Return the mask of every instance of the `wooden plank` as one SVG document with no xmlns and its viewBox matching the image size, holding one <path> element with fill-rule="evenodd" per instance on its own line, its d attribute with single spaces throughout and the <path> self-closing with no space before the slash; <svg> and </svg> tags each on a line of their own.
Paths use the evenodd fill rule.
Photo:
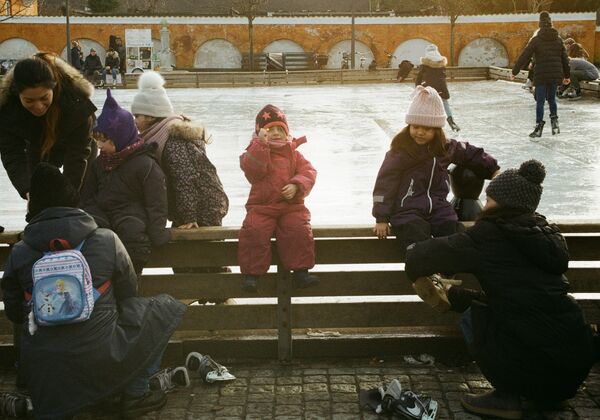
<svg viewBox="0 0 600 420">
<path fill-rule="evenodd" d="M 292 358 L 292 305 L 291 300 L 292 292 L 292 278 L 289 270 L 284 269 L 282 266 L 278 266 L 277 293 L 278 297 L 277 306 L 278 351 L 278 360 L 281 362 L 291 362 Z"/>
</svg>

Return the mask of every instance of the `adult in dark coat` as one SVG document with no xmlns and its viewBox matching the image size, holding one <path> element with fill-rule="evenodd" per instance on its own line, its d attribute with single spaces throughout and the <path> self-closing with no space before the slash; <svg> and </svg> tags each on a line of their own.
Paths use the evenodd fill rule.
<svg viewBox="0 0 600 420">
<path fill-rule="evenodd" d="M 535 63 L 535 72 L 532 83 L 535 87 L 536 109 L 536 127 L 529 137 L 541 137 L 544 125 L 544 105 L 547 99 L 549 105 L 552 128 L 552 134 L 560 133 L 559 129 L 556 98 L 556 93 L 559 83 L 568 84 L 570 75 L 569 62 L 565 46 L 556 29 L 552 27 L 551 19 L 548 12 L 540 12 L 539 31 L 530 40 L 526 47 L 517 60 L 512 70 L 512 78 L 518 74 L 521 69 L 525 67 L 533 56 Z"/>
<path fill-rule="evenodd" d="M 70 52 L 71 56 L 70 55 L 71 59 L 70 64 L 78 70 L 82 71 L 83 65 L 83 53 L 80 45 L 78 41 L 74 40 L 73 42 L 72 40 L 72 47 Z"/>
<path fill-rule="evenodd" d="M 21 196 L 26 199 L 29 192 L 31 172 L 40 161 L 45 161 L 63 169 L 66 176 L 76 188 L 80 189 L 88 166 L 95 157 L 97 149 L 91 138 L 91 130 L 94 124 L 96 108 L 90 99 L 94 89 L 92 85 L 75 69 L 59 58 L 48 53 L 40 53 L 33 58 L 22 60 L 4 77 L 0 90 L 0 153 L 2 162 L 13 185 Z"/>
<path fill-rule="evenodd" d="M 100 58 L 97 54 L 96 50 L 92 48 L 89 55 L 85 58 L 83 66 L 83 72 L 86 78 L 90 81 L 94 83 L 98 83 L 102 71 L 104 67 Z"/>
<path fill-rule="evenodd" d="M 408 248 L 406 260 L 407 276 L 412 279 L 437 273 L 473 273 L 479 280 L 482 292 L 453 286 L 446 294 L 452 310 L 464 313 L 461 325 L 466 340 L 482 372 L 495 388 L 492 392 L 480 395 L 466 394 L 461 401 L 467 409 L 476 413 L 506 418 L 522 418 L 520 396 L 539 402 L 556 402 L 573 397 L 594 363 L 594 355 L 591 330 L 575 300 L 567 294 L 569 283 L 564 275 L 568 267 L 569 255 L 565 240 L 555 225 L 549 223 L 535 211 L 540 200 L 545 170 L 540 162 L 531 160 L 523 163 L 519 170 L 510 169 L 493 178 L 486 191 L 488 199 L 483 213 L 474 226 L 465 232 L 420 242 Z M 432 293 L 444 297 L 446 290 L 432 286 Z"/>
<path fill-rule="evenodd" d="M 126 251 L 118 237 L 111 230 L 98 228 L 92 217 L 79 209 L 71 208 L 77 204 L 77 193 L 56 167 L 42 163 L 33 174 L 30 207 L 31 220 L 25 229 L 22 241 L 15 245 L 8 259 L 1 284 L 7 318 L 22 327 L 20 374 L 25 376 L 37 419 L 55 419 L 69 416 L 112 395 L 123 392 L 121 414 L 134 415 L 158 409 L 167 401 L 163 391 L 148 391 L 148 379 L 157 369 L 169 338 L 181 320 L 186 307 L 167 295 L 145 298 L 137 297 L 136 275 Z M 90 267 L 94 287 L 98 288 L 110 279 L 110 284 L 96 302 L 90 319 L 81 323 L 52 326 L 39 326 L 33 335 L 29 332 L 27 319 L 30 311 L 23 292 L 32 292 L 32 266 L 49 248 L 49 242 L 56 238 L 65 239 L 73 247 L 86 240 L 81 250 Z"/>
</svg>

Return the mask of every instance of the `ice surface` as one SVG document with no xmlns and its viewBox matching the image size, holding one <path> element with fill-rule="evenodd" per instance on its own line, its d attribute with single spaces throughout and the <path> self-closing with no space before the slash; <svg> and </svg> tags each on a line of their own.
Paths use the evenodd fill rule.
<svg viewBox="0 0 600 420">
<path fill-rule="evenodd" d="M 286 112 L 291 132 L 296 137 L 306 135 L 309 141 L 299 149 L 318 170 L 317 183 L 307 201 L 313 225 L 334 224 L 370 224 L 375 222 L 371 216 L 372 190 L 377 173 L 392 136 L 402 128 L 412 86 L 408 84 L 343 85 L 342 86 L 169 89 L 169 95 L 176 110 L 205 125 L 213 141 L 207 148 L 209 157 L 216 166 L 230 200 L 230 210 L 223 225 L 240 226 L 245 214 L 244 206 L 250 187 L 239 167 L 239 156 L 249 142 L 256 114 L 267 102 L 279 106 Z M 559 101 L 561 135 L 551 136 L 546 106 L 546 129 L 542 138 L 535 142 L 529 139 L 535 120 L 535 104 L 531 95 L 515 83 L 500 81 L 450 83 L 451 101 L 455 119 L 462 129 L 458 138 L 482 147 L 498 159 L 502 168 L 515 167 L 526 159 L 535 158 L 545 163 L 547 175 L 539 211 L 552 218 L 600 218 L 600 101 L 590 97 L 575 102 Z M 0 224 L 11 230 L 24 227 L 25 203 L 12 188 L 6 174 L 0 174 L 1 210 Z M 129 108 L 136 90 L 118 89 L 113 94 L 124 107 Z M 100 109 L 105 98 L 105 90 L 96 90 L 93 100 Z M 450 136 L 452 132 L 446 126 L 446 133 Z"/>
</svg>

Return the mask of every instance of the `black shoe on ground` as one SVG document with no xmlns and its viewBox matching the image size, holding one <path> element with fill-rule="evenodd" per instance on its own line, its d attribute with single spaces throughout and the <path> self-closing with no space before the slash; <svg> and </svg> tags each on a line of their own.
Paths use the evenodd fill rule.
<svg viewBox="0 0 600 420">
<path fill-rule="evenodd" d="M 537 123 L 533 132 L 529 134 L 529 137 L 533 138 L 537 137 L 541 137 L 545 123 L 545 121 L 540 121 L 542 122 Z"/>
<path fill-rule="evenodd" d="M 242 286 L 242 290 L 248 292 L 257 292 L 257 290 L 258 276 L 248 275 L 243 275 Z"/>
<path fill-rule="evenodd" d="M 27 396 L 18 392 L 2 392 L 0 395 L 0 416 L 5 417 L 26 417 L 31 414 L 33 409 L 31 399 Z"/>
<path fill-rule="evenodd" d="M 319 284 L 320 280 L 316 275 L 309 274 L 308 270 L 294 270 L 293 277 L 294 287 L 298 289 L 307 288 Z"/>
<path fill-rule="evenodd" d="M 472 394 L 468 393 L 463 395 L 461 399 L 461 403 L 466 410 L 476 414 L 495 417 L 505 419 L 512 419 L 517 420 L 523 418 L 523 412 L 520 399 L 517 395 L 504 393 L 494 389 L 482 394 Z"/>
<path fill-rule="evenodd" d="M 552 135 L 559 134 L 560 134 L 560 129 L 558 120 L 558 116 L 551 116 L 551 123 Z"/>
<path fill-rule="evenodd" d="M 165 392 L 161 390 L 150 390 L 140 397 L 135 397 L 124 394 L 121 400 L 121 418 L 129 419 L 130 418 L 134 418 L 153 411 L 159 410 L 167 403 L 167 396 Z"/>
<path fill-rule="evenodd" d="M 178 367 L 164 369 L 158 372 L 151 377 L 149 383 L 150 390 L 161 390 L 167 393 L 173 390 L 177 387 L 185 388 L 190 386 L 190 381 L 188 372 L 186 367 L 182 366 Z"/>
</svg>

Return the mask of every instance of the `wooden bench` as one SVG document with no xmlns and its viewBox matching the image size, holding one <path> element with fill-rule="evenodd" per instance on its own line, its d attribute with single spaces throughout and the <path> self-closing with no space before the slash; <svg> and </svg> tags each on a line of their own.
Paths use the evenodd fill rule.
<svg viewBox="0 0 600 420">
<path fill-rule="evenodd" d="M 379 356 L 425 352 L 439 356 L 465 353 L 458 327 L 458 314 L 441 315 L 429 308 L 416 297 L 399 261 L 394 239 L 379 240 L 374 237 L 370 226 L 315 226 L 317 265 L 315 271 L 321 279 L 321 284 L 311 289 L 293 290 L 290 274 L 280 267 L 260 278 L 258 294 L 242 292 L 240 273 L 170 273 L 154 274 L 147 269 L 141 283 L 140 294 L 146 296 L 167 293 L 181 300 L 205 299 L 211 301 L 233 298 L 276 298 L 249 303 L 206 305 L 190 305 L 182 323 L 169 345 L 169 355 L 178 360 L 192 350 L 210 353 L 222 357 L 265 357 L 288 361 L 294 358 L 325 356 Z M 217 227 L 173 232 L 174 241 L 154 251 L 148 268 L 237 266 L 237 228 Z M 573 293 L 600 293 L 600 221 L 570 221 L 559 224 L 567 239 L 573 263 L 568 273 Z M 12 324 L 0 313 L 0 348 L 4 352 L 2 360 L 9 361 L 12 344 Z M 584 297 L 579 300 L 591 321 L 600 322 L 600 301 Z M 0 234 L 0 260 L 3 264 L 9 252 L 9 246 L 17 241 L 17 233 Z M 462 275 L 466 286 L 478 287 L 477 281 L 469 275 Z M 292 297 L 321 297 L 316 299 L 292 303 Z M 314 330 L 327 330 L 341 333 L 336 336 Z M 279 261 L 274 247 L 273 265 Z M 580 261 L 591 261 L 584 268 Z"/>
</svg>

